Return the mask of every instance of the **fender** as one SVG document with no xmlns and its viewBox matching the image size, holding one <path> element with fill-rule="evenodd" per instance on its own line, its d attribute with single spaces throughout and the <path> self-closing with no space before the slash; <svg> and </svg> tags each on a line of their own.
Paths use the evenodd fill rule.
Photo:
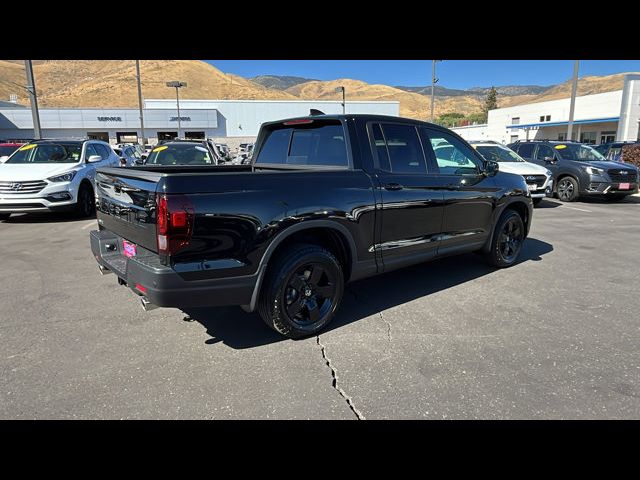
<svg viewBox="0 0 640 480">
<path fill-rule="evenodd" d="M 306 220 L 289 227 L 277 234 L 266 249 L 258 266 L 257 279 L 252 295 L 250 304 L 242 306 L 243 310 L 250 312 L 254 312 L 262 282 L 270 259 L 276 249 L 282 242 L 295 233 L 309 229 L 316 228 L 327 228 L 332 229 L 342 234 L 347 240 L 351 256 L 351 271 L 353 271 L 357 262 L 357 254 L 355 244 L 351 234 L 347 228 L 340 224 L 334 221 L 319 219 L 314 220 Z"/>
<path fill-rule="evenodd" d="M 518 197 L 514 199 L 508 199 L 504 204 L 498 205 L 494 213 L 493 226 L 492 230 L 485 244 L 481 250 L 484 253 L 488 253 L 490 249 L 493 239 L 495 232 L 495 227 L 499 218 L 508 206 L 514 204 L 519 203 L 523 204 L 529 213 L 526 236 L 527 236 L 531 225 L 531 208 L 523 199 L 527 197 Z M 507 196 L 502 198 L 508 198 Z"/>
</svg>

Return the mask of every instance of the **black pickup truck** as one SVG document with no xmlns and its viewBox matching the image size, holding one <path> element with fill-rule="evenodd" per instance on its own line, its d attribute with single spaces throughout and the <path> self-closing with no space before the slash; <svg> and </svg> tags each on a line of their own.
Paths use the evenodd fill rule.
<svg viewBox="0 0 640 480">
<path fill-rule="evenodd" d="M 99 229 L 90 233 L 91 247 L 102 273 L 115 273 L 119 281 L 139 295 L 144 308 L 240 305 L 247 311 L 258 311 L 268 325 L 289 338 L 313 335 L 329 323 L 341 302 L 345 283 L 447 255 L 478 251 L 496 268 L 514 265 L 532 222 L 532 202 L 523 177 L 498 171 L 498 163 L 485 161 L 465 141 L 451 131 L 432 124 L 396 117 L 368 115 L 319 115 L 265 123 L 259 132 L 251 165 L 230 166 L 152 166 L 99 169 L 96 178 L 96 208 Z M 459 153 L 452 157 L 451 146 Z"/>
</svg>

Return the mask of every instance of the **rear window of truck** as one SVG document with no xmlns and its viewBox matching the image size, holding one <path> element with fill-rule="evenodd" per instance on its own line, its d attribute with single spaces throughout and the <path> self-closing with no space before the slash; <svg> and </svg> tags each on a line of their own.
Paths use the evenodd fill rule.
<svg viewBox="0 0 640 480">
<path fill-rule="evenodd" d="M 298 166 L 317 166 L 348 167 L 349 163 L 348 159 L 344 128 L 339 121 L 321 121 L 313 120 L 308 123 L 301 123 L 293 125 L 289 125 L 285 122 L 267 127 L 266 135 L 255 161 L 256 164 L 268 164 Z"/>
</svg>

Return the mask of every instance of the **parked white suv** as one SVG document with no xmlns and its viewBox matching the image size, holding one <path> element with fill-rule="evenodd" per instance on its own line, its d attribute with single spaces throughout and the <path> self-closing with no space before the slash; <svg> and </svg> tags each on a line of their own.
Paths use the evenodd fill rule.
<svg viewBox="0 0 640 480">
<path fill-rule="evenodd" d="M 96 168 L 103 167 L 114 167 L 119 165 L 119 158 L 107 142 L 96 140 L 38 140 L 25 145 L 16 150 L 0 167 L 0 221 L 8 219 L 11 213 L 47 211 L 73 211 L 80 216 L 90 216 L 94 210 L 94 180 Z"/>
<path fill-rule="evenodd" d="M 470 144 L 487 160 L 499 162 L 499 170 L 504 172 L 517 174 L 523 176 L 528 186 L 534 205 L 538 205 L 546 195 L 552 197 L 553 187 L 553 175 L 551 171 L 544 167 L 526 161 L 511 149 L 501 144 L 493 142 L 472 142 Z"/>
</svg>

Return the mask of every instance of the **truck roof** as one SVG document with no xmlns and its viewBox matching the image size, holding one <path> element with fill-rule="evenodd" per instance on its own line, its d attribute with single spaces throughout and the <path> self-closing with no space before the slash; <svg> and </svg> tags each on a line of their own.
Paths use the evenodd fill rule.
<svg viewBox="0 0 640 480">
<path fill-rule="evenodd" d="M 352 118 L 358 118 L 367 121 L 394 122 L 400 121 L 417 125 L 426 126 L 442 130 L 447 130 L 443 127 L 429 122 L 404 117 L 375 114 L 324 114 L 322 115 L 310 115 L 284 119 L 264 123 L 264 126 L 281 124 L 289 122 L 292 122 L 308 120 L 342 120 Z"/>
</svg>

